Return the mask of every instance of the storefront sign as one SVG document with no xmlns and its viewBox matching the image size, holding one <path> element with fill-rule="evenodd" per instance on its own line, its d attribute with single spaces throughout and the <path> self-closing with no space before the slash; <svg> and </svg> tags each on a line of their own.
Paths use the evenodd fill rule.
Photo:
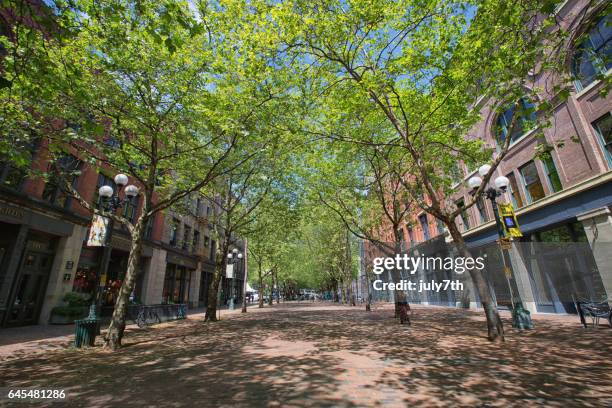
<svg viewBox="0 0 612 408">
<path fill-rule="evenodd" d="M 20 209 L 15 207 L 7 206 L 3 206 L 1 207 L 0 208 L 0 216 L 4 216 L 15 219 L 22 220 L 24 216 L 24 212 Z"/>
<path fill-rule="evenodd" d="M 72 261 L 67 261 L 66 264 L 65 269 L 69 270 L 73 268 L 74 264 L 74 262 Z"/>
<path fill-rule="evenodd" d="M 511 203 L 500 203 L 498 206 L 505 237 L 522 237 L 523 235 L 519 227 L 513 207 Z"/>
<path fill-rule="evenodd" d="M 87 246 L 105 246 L 107 242 L 108 230 L 110 219 L 94 213 L 88 239 Z"/>
<path fill-rule="evenodd" d="M 197 260 L 189 258 L 183 255 L 178 254 L 170 252 L 168 252 L 166 258 L 166 262 L 178 265 L 185 266 L 190 269 L 197 269 Z"/>
</svg>

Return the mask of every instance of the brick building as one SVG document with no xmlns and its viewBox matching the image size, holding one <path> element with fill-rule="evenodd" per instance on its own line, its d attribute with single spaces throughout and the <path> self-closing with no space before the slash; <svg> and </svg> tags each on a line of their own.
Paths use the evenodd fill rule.
<svg viewBox="0 0 612 408">
<path fill-rule="evenodd" d="M 129 236 L 122 226 L 116 226 L 109 247 L 87 247 L 88 229 L 91 223 L 91 214 L 76 201 L 59 188 L 59 182 L 52 177 L 47 179 L 28 177 L 7 162 L 0 162 L 0 326 L 47 323 L 55 306 L 61 305 L 63 296 L 69 292 L 88 294 L 94 290 L 100 270 L 107 270 L 99 282 L 104 288 L 102 298 L 103 314 L 109 314 L 114 302 L 117 290 L 126 267 L 130 244 Z M 184 202 L 179 211 L 171 209 L 156 214 L 147 226 L 141 261 L 132 301 L 145 304 L 188 303 L 190 307 L 204 306 L 208 293 L 208 287 L 214 269 L 215 243 L 211 238 L 206 222 L 214 206 L 204 199 L 190 198 L 184 201 L 192 206 L 194 212 L 184 211 Z M 80 175 L 72 180 L 73 186 L 86 201 L 98 206 L 97 189 L 103 185 L 114 185 L 113 178 L 114 173 L 110 168 L 98 171 L 73 157 L 72 163 L 80 169 Z M 124 217 L 133 220 L 141 209 L 141 202 L 136 199 L 119 210 Z M 31 165 L 45 170 L 48 165 L 43 146 L 38 146 Z M 241 274 L 233 280 L 236 296 L 240 295 L 242 288 Z M 224 298 L 229 292 L 229 282 L 224 278 Z"/>
<path fill-rule="evenodd" d="M 0 157 L 0 327 L 49 323 L 54 307 L 62 305 L 64 295 L 72 292 L 81 294 L 86 297 L 101 286 L 102 315 L 110 315 L 126 268 L 130 246 L 130 238 L 124 227 L 115 225 L 110 245 L 103 247 L 91 247 L 86 244 L 92 217 L 89 211 L 63 191 L 60 180 L 53 172 L 46 149 L 45 141 L 42 137 L 35 145 L 20 147 L 31 152 L 31 169 L 49 173 L 49 178 L 29 177 L 5 158 Z M 205 306 L 214 265 L 215 245 L 207 228 L 207 219 L 215 208 L 209 201 L 193 196 L 173 208 L 157 213 L 147 225 L 137 279 L 131 302 L 145 304 L 186 303 L 191 307 Z M 72 185 L 82 198 L 94 206 L 99 206 L 98 188 L 106 184 L 117 190 L 113 178 L 117 171 L 104 166 L 99 170 L 89 166 L 83 156 L 96 147 L 83 145 L 81 150 L 66 151 L 57 164 L 65 170 L 78 171 L 71 179 Z M 12 39 L 10 26 L 17 24 L 24 24 L 42 31 L 53 28 L 53 14 L 41 0 L 27 0 L 22 3 L 25 9 L 18 11 L 0 5 L 0 34 Z M 142 203 L 137 196 L 119 210 L 121 216 L 133 221 L 141 210 Z M 230 293 L 229 286 L 234 285 L 234 292 L 238 297 L 243 289 L 240 275 L 231 280 L 224 278 L 222 300 Z M 39 22 L 48 20 L 43 29 Z M 0 58 L 6 53 L 0 48 Z M 111 139 L 99 143 L 114 143 Z M 133 179 L 129 182 L 138 185 Z"/>
<path fill-rule="evenodd" d="M 604 85 L 601 76 L 608 76 L 612 67 L 612 16 L 600 17 L 606 1 L 586 11 L 587 1 L 567 0 L 556 11 L 558 19 L 572 34 L 567 44 L 571 57 L 566 64 L 566 70 L 577 79 L 569 84 L 570 95 L 564 102 L 551 92 L 541 91 L 538 98 L 549 101 L 555 106 L 551 127 L 543 129 L 545 139 L 530 137 L 537 129 L 524 129 L 520 126 L 509 134 L 504 125 L 510 123 L 513 113 L 510 109 L 500 115 L 496 113 L 500 104 L 507 104 L 511 101 L 479 100 L 481 120 L 466 137 L 481 139 L 489 146 L 498 148 L 506 137 L 511 137 L 511 147 L 493 177 L 506 176 L 510 181 L 508 192 L 497 200 L 513 202 L 524 237 L 514 243 L 510 253 L 516 284 L 512 282 L 514 294 L 519 293 L 532 313 L 575 313 L 572 298 L 612 299 L 612 96 L 600 93 Z M 457 222 L 474 254 L 487 255 L 489 262 L 487 277 L 500 307 L 510 303 L 510 291 L 496 243 L 497 233 L 491 204 L 485 198 L 463 213 Z M 451 241 L 444 233 L 444 226 L 432 216 L 421 211 L 413 214 L 404 231 L 404 247 L 431 253 L 444 250 L 444 244 Z M 466 181 L 478 171 L 461 166 L 462 179 L 457 181 L 452 199 L 459 208 L 471 198 Z M 558 78 L 550 73 L 544 72 L 531 77 L 534 89 L 552 90 Z M 459 305 L 462 301 L 449 292 L 418 299 L 423 302 L 446 305 Z M 551 153 L 537 159 L 535 154 L 538 143 L 544 143 Z M 469 302 L 473 307 L 479 304 L 472 289 Z M 525 98 L 521 103 L 530 104 Z"/>
</svg>

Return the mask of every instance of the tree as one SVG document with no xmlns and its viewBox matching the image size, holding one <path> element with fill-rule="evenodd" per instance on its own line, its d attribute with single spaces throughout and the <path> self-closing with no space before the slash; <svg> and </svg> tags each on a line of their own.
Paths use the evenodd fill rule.
<svg viewBox="0 0 612 408">
<path fill-rule="evenodd" d="M 479 118 L 478 96 L 512 103 L 525 95 L 524 86 L 533 68 L 549 69 L 554 67 L 558 56 L 549 52 L 564 34 L 555 27 L 554 18 L 547 18 L 558 2 L 454 1 L 327 1 L 309 2 L 298 0 L 278 4 L 273 14 L 288 55 L 312 73 L 309 85 L 323 109 L 313 114 L 313 123 L 318 125 L 316 132 L 366 147 L 393 146 L 392 158 L 404 157 L 410 167 L 398 174 L 413 201 L 445 224 L 463 257 L 470 254 L 454 221 L 464 208 L 458 208 L 446 198 L 454 181 L 452 167 L 459 161 L 472 165 L 491 156 L 491 152 L 477 140 L 464 137 Z M 473 269 L 469 272 L 485 310 L 489 340 L 503 340 L 503 327 L 484 277 L 480 271 Z M 347 120 L 358 117 L 387 130 L 373 134 L 358 132 L 345 134 Z M 509 147 L 508 139 L 496 157 L 477 195 L 481 192 Z M 464 206 L 474 205 L 475 198 Z"/>
<path fill-rule="evenodd" d="M 322 150 L 335 152 L 324 162 L 317 160 L 317 154 L 308 162 L 310 173 L 309 186 L 313 190 L 317 200 L 330 209 L 342 222 L 352 235 L 371 244 L 387 256 L 404 251 L 403 225 L 411 222 L 410 217 L 415 208 L 409 195 L 404 188 L 403 180 L 404 174 L 393 170 L 398 167 L 403 168 L 401 163 L 396 163 L 396 168 L 390 168 L 389 148 L 382 146 L 372 149 L 365 149 L 357 144 L 347 144 L 337 140 L 332 135 L 332 140 L 326 143 L 320 142 Z M 399 303 L 407 300 L 404 292 L 398 292 L 395 303 L 396 318 Z M 355 123 L 353 130 L 376 133 L 376 129 L 367 129 L 363 124 Z M 393 270 L 392 274 L 395 281 L 399 281 L 401 277 L 398 270 Z M 370 301 L 369 296 L 366 303 L 366 310 L 370 310 Z"/>
<path fill-rule="evenodd" d="M 140 188 L 143 209 L 133 223 L 116 214 L 104 214 L 127 227 L 132 240 L 127 269 L 106 338 L 106 347 L 119 348 L 123 336 L 128 299 L 134 285 L 145 227 L 151 217 L 195 192 L 207 191 L 260 153 L 265 119 L 280 111 L 278 105 L 267 110 L 280 97 L 274 83 L 274 68 L 262 53 L 251 52 L 240 28 L 240 9 L 228 14 L 223 7 L 206 3 L 166 2 L 116 0 L 105 2 L 82 0 L 65 7 L 62 2 L 53 3 L 52 8 L 60 21 L 68 20 L 56 37 L 44 38 L 39 35 L 35 51 L 40 58 L 23 59 L 25 66 L 17 70 L 16 61 L 9 61 L 10 83 L 8 94 L 24 116 L 29 111 L 43 124 L 31 130 L 43 132 L 49 154 L 58 159 L 67 151 L 101 169 L 125 172 Z M 100 212 L 67 184 L 66 189 L 78 198 L 83 206 L 93 212 Z M 253 142 L 258 147 L 246 153 L 236 154 L 237 147 Z M 245 53 L 237 53 L 233 47 L 242 40 Z M 23 44 L 12 44 L 16 49 Z"/>
</svg>

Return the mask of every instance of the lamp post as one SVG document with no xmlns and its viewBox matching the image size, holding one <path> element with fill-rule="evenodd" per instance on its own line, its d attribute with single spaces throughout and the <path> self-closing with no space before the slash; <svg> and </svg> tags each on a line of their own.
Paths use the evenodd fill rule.
<svg viewBox="0 0 612 408">
<path fill-rule="evenodd" d="M 98 191 L 101 201 L 103 212 L 112 213 L 123 206 L 128 203 L 137 195 L 139 191 L 138 187 L 131 185 L 127 185 L 128 181 L 128 176 L 120 173 L 114 177 L 114 181 L 117 187 L 117 191 L 108 185 L 101 186 Z M 111 246 L 111 241 L 113 233 L 113 219 L 109 218 L 107 230 L 106 240 L 104 248 L 100 267 L 96 276 L 96 290 L 92 303 L 90 307 L 89 318 L 93 319 L 97 319 L 97 313 L 100 306 L 101 298 L 101 291 L 100 278 L 107 274 L 112 249 Z M 122 200 L 119 196 L 123 189 L 124 197 Z"/>
<path fill-rule="evenodd" d="M 238 265 L 243 258 L 243 254 L 239 252 L 237 248 L 235 248 L 227 255 L 228 263 L 234 265 Z M 234 290 L 234 273 L 233 271 L 230 283 L 230 293 L 229 310 L 234 310 L 235 306 L 234 297 L 235 297 Z"/>
<path fill-rule="evenodd" d="M 245 256 L 244 260 L 244 264 L 240 265 L 242 266 L 243 278 L 243 301 L 241 313 L 246 313 L 247 311 L 247 283 L 248 263 L 246 257 L 248 253 L 247 246 L 247 241 L 245 237 L 244 252 Z"/>
<path fill-rule="evenodd" d="M 494 181 L 494 186 L 488 186 L 482 194 L 485 198 L 489 199 L 492 205 L 497 230 L 500 241 L 500 247 L 504 268 L 508 269 L 511 277 L 514 277 L 510 258 L 506 248 L 501 246 L 502 240 L 506 239 L 503 225 L 500 218 L 499 211 L 496 199 L 505 193 L 509 184 L 509 179 L 504 176 L 499 176 Z M 512 309 L 512 326 L 516 328 L 523 328 L 532 329 L 533 325 L 529 311 L 525 310 L 517 288 L 516 300 L 514 297 L 512 286 L 508 277 L 509 288 L 511 297 Z M 469 187 L 474 191 L 481 186 L 483 179 L 480 177 L 485 177 L 489 172 L 492 166 L 485 164 L 479 168 L 479 176 L 473 176 L 468 181 Z"/>
</svg>

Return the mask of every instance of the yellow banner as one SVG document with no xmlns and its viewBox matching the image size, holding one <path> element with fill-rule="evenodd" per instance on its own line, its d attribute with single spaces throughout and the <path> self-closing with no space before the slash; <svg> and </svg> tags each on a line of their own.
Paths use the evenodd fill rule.
<svg viewBox="0 0 612 408">
<path fill-rule="evenodd" d="M 505 237 L 522 237 L 523 235 L 520 229 L 513 207 L 511 203 L 502 203 L 498 204 L 500 219 L 502 223 Z"/>
</svg>

